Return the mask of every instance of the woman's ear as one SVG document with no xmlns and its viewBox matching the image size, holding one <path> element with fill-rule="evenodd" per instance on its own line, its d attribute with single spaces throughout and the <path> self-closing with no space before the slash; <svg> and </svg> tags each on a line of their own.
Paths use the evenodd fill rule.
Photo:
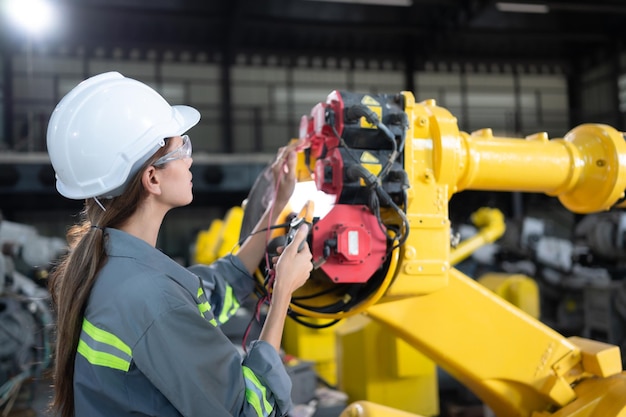
<svg viewBox="0 0 626 417">
<path fill-rule="evenodd" d="M 151 194 L 160 195 L 161 191 L 159 175 L 159 170 L 153 166 L 149 166 L 149 167 L 145 169 L 142 175 L 142 184 L 145 190 Z"/>
</svg>

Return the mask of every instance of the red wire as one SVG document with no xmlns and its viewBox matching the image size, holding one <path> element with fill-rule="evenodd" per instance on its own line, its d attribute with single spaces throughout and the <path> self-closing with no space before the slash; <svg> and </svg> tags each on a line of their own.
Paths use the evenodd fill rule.
<svg viewBox="0 0 626 417">
<path fill-rule="evenodd" d="M 275 183 L 274 195 L 274 199 L 270 207 L 270 211 L 268 217 L 268 223 L 266 229 L 266 248 L 269 243 L 271 235 L 271 229 L 272 223 L 273 213 L 275 206 L 275 202 L 279 187 L 285 173 L 285 169 L 287 165 L 287 161 L 285 160 L 280 168 L 280 171 Z M 269 277 L 266 288 L 267 292 L 266 298 L 268 303 L 271 302 L 271 290 L 273 287 L 275 276 L 275 272 L 272 266 L 268 271 Z M 266 250 L 265 252 L 266 266 L 270 266 L 269 252 Z"/>
<path fill-rule="evenodd" d="M 267 249 L 265 252 L 265 257 L 266 267 L 269 268 L 268 274 L 269 278 L 266 284 L 266 291 L 265 295 L 259 297 L 259 299 L 256 304 L 253 319 L 260 323 L 260 318 L 261 306 L 266 303 L 271 304 L 271 291 L 273 287 L 275 276 L 275 272 L 272 266 L 270 269 L 270 261 Z M 273 214 L 277 193 L 284 174 L 287 161 L 285 160 L 281 167 L 280 172 L 277 179 L 276 178 L 274 193 L 274 199 L 271 204 L 268 219 L 268 224 L 266 228 L 266 249 L 269 243 L 271 235 L 271 230 Z M 245 352 L 247 352 L 246 343 L 252 326 L 253 320 L 251 320 L 246 329 L 243 337 L 242 346 Z"/>
</svg>

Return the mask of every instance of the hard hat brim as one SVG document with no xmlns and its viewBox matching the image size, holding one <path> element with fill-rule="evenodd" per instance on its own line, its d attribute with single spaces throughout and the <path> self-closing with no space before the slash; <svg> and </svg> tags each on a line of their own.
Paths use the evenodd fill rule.
<svg viewBox="0 0 626 417">
<path fill-rule="evenodd" d="M 196 125 L 199 121 L 201 117 L 200 112 L 196 109 L 192 107 L 184 105 L 175 105 L 171 107 L 177 115 L 177 119 L 181 121 L 179 130 L 175 132 L 174 136 L 179 136 L 185 133 L 190 129 Z"/>
</svg>

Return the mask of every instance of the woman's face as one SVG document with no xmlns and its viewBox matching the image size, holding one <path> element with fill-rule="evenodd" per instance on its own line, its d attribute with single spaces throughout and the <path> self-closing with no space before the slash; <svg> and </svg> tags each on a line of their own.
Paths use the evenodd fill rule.
<svg viewBox="0 0 626 417">
<path fill-rule="evenodd" d="M 164 158 L 167 162 L 158 165 L 159 169 L 160 178 L 162 182 L 161 190 L 162 190 L 161 198 L 164 203 L 172 207 L 177 207 L 190 204 L 193 199 L 192 186 L 192 175 L 190 168 L 193 162 L 191 155 L 190 139 L 187 137 L 176 136 L 169 140 L 167 145 L 168 149 Z"/>
</svg>

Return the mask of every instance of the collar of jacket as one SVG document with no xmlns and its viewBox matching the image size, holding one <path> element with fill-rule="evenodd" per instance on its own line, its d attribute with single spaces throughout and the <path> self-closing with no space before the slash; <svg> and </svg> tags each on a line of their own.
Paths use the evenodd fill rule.
<svg viewBox="0 0 626 417">
<path fill-rule="evenodd" d="M 106 252 L 109 257 L 119 257 L 132 258 L 138 263 L 142 264 L 149 268 L 173 277 L 190 276 L 195 277 L 195 282 L 196 288 L 192 289 L 197 292 L 197 283 L 198 277 L 186 268 L 176 262 L 158 249 L 152 246 L 143 240 L 121 230 L 112 228 L 106 228 L 105 233 L 107 237 L 106 246 Z"/>
</svg>

